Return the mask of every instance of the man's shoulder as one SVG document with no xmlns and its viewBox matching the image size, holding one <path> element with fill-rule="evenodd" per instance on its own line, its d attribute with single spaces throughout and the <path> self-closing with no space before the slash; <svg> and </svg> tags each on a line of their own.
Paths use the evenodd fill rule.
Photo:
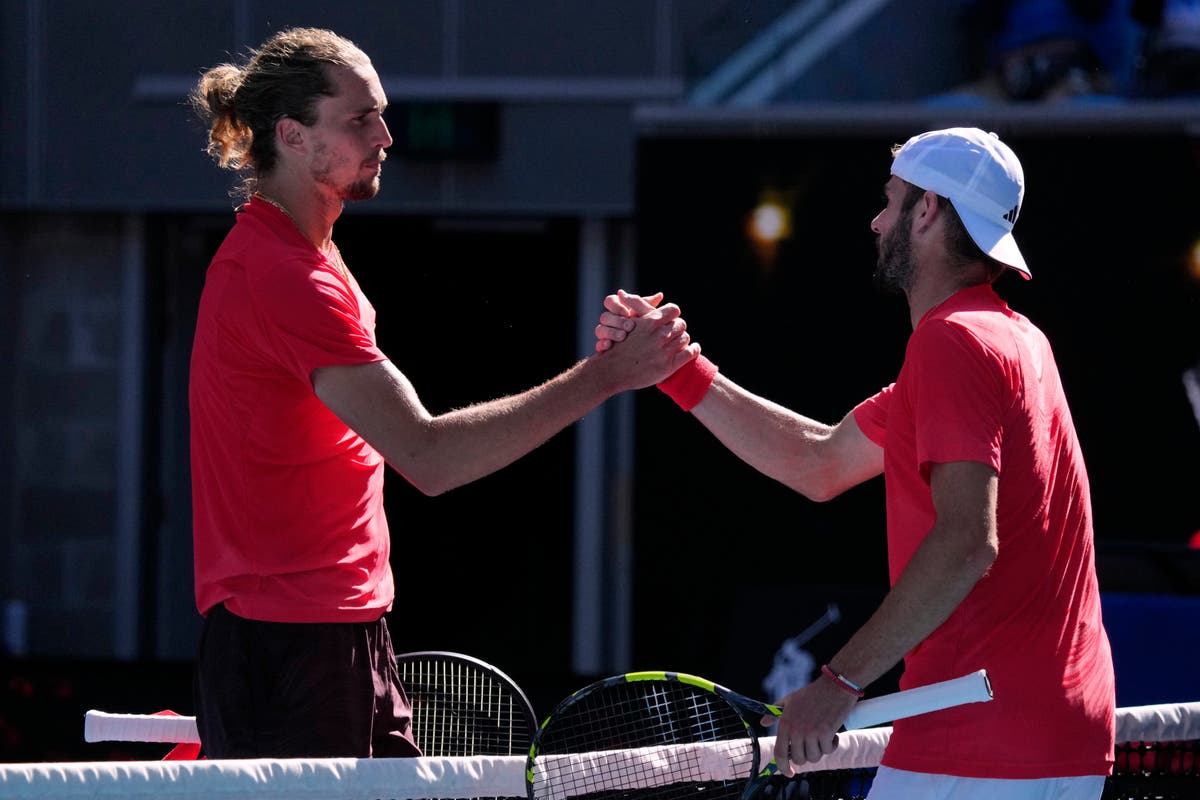
<svg viewBox="0 0 1200 800">
<path fill-rule="evenodd" d="M 320 263 L 320 257 L 315 248 L 289 231 L 282 230 L 269 219 L 240 210 L 236 222 L 221 244 L 214 258 L 214 263 L 220 261 L 237 263 L 244 269 L 251 280 L 269 280 L 280 266 L 287 265 L 294 267 L 314 267 Z M 308 269 L 299 269 L 300 274 L 306 274 Z M 287 269 L 288 274 L 297 270 Z"/>
</svg>

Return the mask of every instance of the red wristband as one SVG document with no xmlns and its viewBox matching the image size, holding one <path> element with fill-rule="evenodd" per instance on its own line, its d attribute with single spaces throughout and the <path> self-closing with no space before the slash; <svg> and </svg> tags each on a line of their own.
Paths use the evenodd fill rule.
<svg viewBox="0 0 1200 800">
<path fill-rule="evenodd" d="M 826 664 L 821 667 L 821 673 L 841 689 L 861 699 L 865 693 L 861 687 L 847 679 L 839 673 L 835 672 Z"/>
<path fill-rule="evenodd" d="M 701 354 L 656 385 L 685 411 L 691 411 L 703 398 L 709 389 L 718 371 L 717 366 Z"/>
</svg>

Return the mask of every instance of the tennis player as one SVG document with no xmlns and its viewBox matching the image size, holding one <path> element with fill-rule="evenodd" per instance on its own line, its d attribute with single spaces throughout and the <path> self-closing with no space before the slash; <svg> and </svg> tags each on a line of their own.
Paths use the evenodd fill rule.
<svg viewBox="0 0 1200 800">
<path fill-rule="evenodd" d="M 667 305 L 620 350 L 583 359 L 544 384 L 518 394 L 435 415 L 426 410 L 412 384 L 376 345 L 375 312 L 332 240 L 333 226 L 347 202 L 374 198 L 391 138 L 383 115 L 388 102 L 371 61 L 357 46 L 329 30 L 291 29 L 270 37 L 240 65 L 222 64 L 204 72 L 193 92 L 193 103 L 209 123 L 209 150 L 220 166 L 242 172 L 245 200 L 228 235 L 210 263 L 200 303 L 190 372 L 190 395 L 196 601 L 205 618 L 196 664 L 196 716 L 204 754 L 211 758 L 417 756 L 410 728 L 410 708 L 396 669 L 386 618 L 396 595 L 382 494 L 385 462 L 427 495 L 436 495 L 492 473 L 521 457 L 617 392 L 654 384 L 697 355 L 677 307 Z"/>
<path fill-rule="evenodd" d="M 902 690 L 984 669 L 991 675 L 995 699 L 897 721 L 869 795 L 870 800 L 1098 799 L 1113 763 L 1115 679 L 1095 571 L 1092 515 L 1087 471 L 1050 344 L 1041 330 L 1003 301 L 993 285 L 1002 274 L 1031 275 L 1012 233 L 1024 196 L 1024 173 L 1015 153 L 996 136 L 974 128 L 955 128 L 918 134 L 894 150 L 885 208 L 870 223 L 878 241 L 877 285 L 906 296 L 913 328 L 897 379 L 829 426 L 755 396 L 729 379 L 703 355 L 679 370 L 661 387 L 746 463 L 814 500 L 825 500 L 880 474 L 884 475 L 891 588 L 881 605 L 821 670 L 822 677 L 783 698 L 775 751 L 779 765 L 813 762 L 836 747 L 836 733 L 865 689 L 903 658 Z M 605 299 L 596 349 L 613 351 L 656 301 L 620 292 Z"/>
</svg>

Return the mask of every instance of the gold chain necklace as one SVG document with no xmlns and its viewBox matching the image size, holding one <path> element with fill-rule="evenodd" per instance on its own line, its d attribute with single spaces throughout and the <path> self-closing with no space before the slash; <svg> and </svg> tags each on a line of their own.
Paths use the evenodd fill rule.
<svg viewBox="0 0 1200 800">
<path fill-rule="evenodd" d="M 331 240 L 329 252 L 323 253 L 327 260 L 333 264 L 345 282 L 349 285 L 350 281 L 348 269 L 340 257 L 340 253 Z M 287 217 L 298 231 L 308 239 L 302 228 L 284 205 L 260 192 L 256 191 L 252 195 L 275 207 Z"/>
</svg>

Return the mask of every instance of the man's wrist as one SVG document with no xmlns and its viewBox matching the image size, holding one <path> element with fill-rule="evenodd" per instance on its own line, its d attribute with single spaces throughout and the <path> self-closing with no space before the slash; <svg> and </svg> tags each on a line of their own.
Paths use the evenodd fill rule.
<svg viewBox="0 0 1200 800">
<path fill-rule="evenodd" d="M 847 678 L 842 674 L 833 670 L 827 663 L 821 667 L 821 672 L 823 676 L 832 682 L 842 690 L 859 698 L 863 697 L 865 692 L 863 687 Z"/>
<path fill-rule="evenodd" d="M 706 395 L 713 382 L 718 371 L 718 367 L 703 355 L 699 355 L 656 386 L 670 397 L 685 411 L 691 411 Z"/>
</svg>

